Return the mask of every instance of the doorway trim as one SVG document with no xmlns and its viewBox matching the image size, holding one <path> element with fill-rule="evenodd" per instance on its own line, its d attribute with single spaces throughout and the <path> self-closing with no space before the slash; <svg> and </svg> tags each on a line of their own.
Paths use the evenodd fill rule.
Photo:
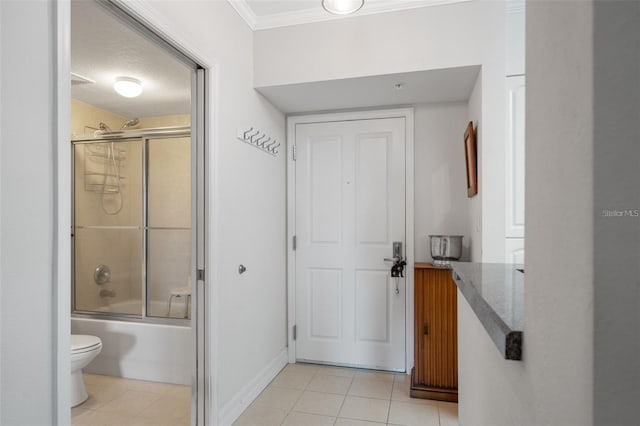
<svg viewBox="0 0 640 426">
<path fill-rule="evenodd" d="M 204 249 L 203 269 L 207 272 L 203 280 L 198 280 L 194 289 L 204 297 L 196 298 L 203 321 L 200 325 L 202 340 L 198 349 L 202 370 L 199 377 L 194 367 L 193 381 L 197 388 L 197 417 L 192 415 L 192 425 L 216 425 L 218 418 L 217 398 L 214 392 L 217 382 L 217 319 L 215 315 L 216 287 L 213 283 L 213 232 L 215 225 L 210 219 L 214 203 L 216 188 L 209 172 L 217 157 L 217 140 L 214 130 L 217 112 L 217 98 L 210 94 L 218 92 L 218 62 L 204 58 L 192 44 L 178 34 L 182 33 L 170 22 L 166 22 L 148 3 L 125 0 L 95 0 L 118 9 L 146 28 L 165 43 L 200 66 L 198 84 L 203 83 L 197 100 L 200 114 L 195 133 L 200 142 L 196 145 L 203 150 L 198 173 L 204 177 L 204 188 L 197 188 L 197 197 L 204 200 L 203 215 L 194 226 L 202 226 L 203 230 L 197 233 L 205 239 L 199 243 Z M 54 24 L 54 65 L 56 73 L 53 77 L 54 97 L 53 110 L 54 128 L 54 145 L 52 149 L 54 168 L 54 241 L 53 248 L 54 258 L 52 270 L 54 285 L 52 333 L 53 338 L 54 370 L 53 421 L 57 424 L 70 424 L 70 363 L 71 281 L 71 241 L 70 237 L 71 217 L 71 165 L 70 120 L 71 86 L 69 78 L 71 59 L 71 2 L 67 0 L 55 0 L 52 8 Z"/>
<path fill-rule="evenodd" d="M 407 375 L 413 366 L 414 340 L 413 336 L 414 330 L 413 322 L 414 310 L 414 173 L 414 108 L 408 108 L 390 109 L 298 115 L 287 117 L 287 328 L 288 356 L 290 364 L 296 362 L 296 349 L 293 331 L 296 317 L 295 296 L 296 257 L 293 248 L 293 237 L 296 233 L 295 225 L 296 221 L 295 210 L 296 205 L 295 192 L 296 184 L 295 179 L 296 163 L 293 159 L 296 125 L 340 121 L 348 121 L 393 118 L 405 118 L 405 230 L 407 263 L 406 267 L 405 334 L 405 364 Z"/>
<path fill-rule="evenodd" d="M 70 336 L 71 330 L 71 192 L 71 145 L 70 141 L 71 129 L 70 98 L 71 46 L 70 42 L 71 20 L 71 5 L 69 1 L 58 0 L 54 4 L 54 22 L 55 40 L 53 44 L 55 53 L 54 98 L 53 124 L 54 129 L 52 153 L 54 165 L 53 201 L 54 205 L 53 265 L 52 272 L 54 297 L 52 331 L 54 362 L 53 420 L 60 425 L 71 424 Z"/>
</svg>

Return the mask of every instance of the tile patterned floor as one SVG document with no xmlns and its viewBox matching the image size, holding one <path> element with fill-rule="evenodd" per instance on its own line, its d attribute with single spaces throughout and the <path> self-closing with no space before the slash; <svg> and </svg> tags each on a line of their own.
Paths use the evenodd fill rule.
<svg viewBox="0 0 640 426">
<path fill-rule="evenodd" d="M 330 425 L 353 426 L 397 425 L 408 426 L 458 426 L 457 404 L 410 398 L 409 394 L 410 380 L 408 375 L 305 364 L 290 364 L 283 370 L 233 424 L 238 426 L 277 425 L 312 426 Z"/>
<path fill-rule="evenodd" d="M 291 364 L 286 367 L 257 398 L 234 424 L 239 426 L 256 425 L 320 426 L 325 425 L 350 426 L 400 425 L 415 426 L 457 426 L 457 404 L 409 398 L 409 377 L 404 374 L 399 374 L 304 364 Z M 188 426 L 190 422 L 190 387 L 87 374 L 84 374 L 89 400 L 72 410 L 72 426 Z"/>
<path fill-rule="evenodd" d="M 185 386 L 127 379 L 100 375 L 84 374 L 89 399 L 82 404 L 72 409 L 72 426 L 190 426 L 191 406 L 191 390 L 189 386 Z"/>
</svg>

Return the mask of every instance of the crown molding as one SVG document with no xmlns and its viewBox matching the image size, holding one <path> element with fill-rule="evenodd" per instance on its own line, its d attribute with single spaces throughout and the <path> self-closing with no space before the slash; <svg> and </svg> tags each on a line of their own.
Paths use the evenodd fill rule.
<svg viewBox="0 0 640 426">
<path fill-rule="evenodd" d="M 228 0 L 228 2 L 238 13 L 252 30 L 255 30 L 256 28 L 257 17 L 251 8 L 245 0 Z"/>
<path fill-rule="evenodd" d="M 253 31 L 296 25 L 344 19 L 349 19 L 355 17 L 413 9 L 427 7 L 459 3 L 468 2 L 474 0 L 415 0 L 404 2 L 399 2 L 396 0 L 384 0 L 373 3 L 365 3 L 362 9 L 352 15 L 333 15 L 320 8 L 316 9 L 308 9 L 292 12 L 274 14 L 257 17 L 245 0 L 228 0 Z"/>
</svg>

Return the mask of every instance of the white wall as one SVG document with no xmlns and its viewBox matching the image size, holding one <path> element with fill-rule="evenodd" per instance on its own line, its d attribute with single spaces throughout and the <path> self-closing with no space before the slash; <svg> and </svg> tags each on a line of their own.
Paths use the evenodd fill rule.
<svg viewBox="0 0 640 426">
<path fill-rule="evenodd" d="M 505 42 L 506 46 L 506 52 L 505 75 L 510 76 L 525 74 L 525 0 L 506 0 L 505 9 L 506 7 L 506 19 L 505 26 L 506 38 Z"/>
<path fill-rule="evenodd" d="M 483 74 L 481 70 L 478 76 L 468 102 L 468 120 L 473 122 L 476 132 L 477 156 L 478 192 L 473 198 L 467 198 L 467 203 L 466 207 L 468 227 L 470 234 L 470 260 L 476 262 L 482 261 L 482 232 L 483 228 L 482 217 L 482 200 L 484 195 L 483 172 L 485 168 L 485 164 L 483 152 L 484 138 L 482 114 L 482 82 Z"/>
<path fill-rule="evenodd" d="M 131 5 L 144 13 L 146 18 L 162 26 L 169 34 L 211 65 L 214 71 L 210 95 L 214 101 L 215 117 L 207 150 L 212 157 L 209 193 L 211 206 L 210 219 L 212 225 L 209 279 L 214 301 L 211 311 L 215 324 L 217 354 L 213 354 L 217 378 L 214 394 L 221 411 L 227 411 L 225 406 L 238 403 L 237 394 L 282 353 L 286 346 L 286 252 L 285 155 L 272 157 L 236 139 L 236 129 L 254 125 L 279 141 L 284 141 L 284 116 L 253 90 L 253 33 L 228 2 L 174 1 L 149 1 Z M 238 274 L 238 264 L 244 264 L 248 271 L 242 275 Z"/>
<path fill-rule="evenodd" d="M 460 425 L 479 426 L 504 426 L 525 425 L 538 426 L 542 424 L 535 419 L 535 402 L 530 387 L 526 361 L 507 361 L 501 355 L 462 293 L 458 289 L 457 296 L 458 322 L 458 380 L 459 396 L 458 409 Z M 550 422 L 549 425 L 565 425 L 560 422 Z"/>
<path fill-rule="evenodd" d="M 467 120 L 467 103 L 446 103 L 442 104 L 422 104 L 414 106 L 414 177 L 415 204 L 414 222 L 415 260 L 418 262 L 431 261 L 428 234 L 444 234 L 463 235 L 463 259 L 468 259 L 469 245 L 469 229 L 467 217 L 467 203 L 465 166 L 463 136 Z"/>
<path fill-rule="evenodd" d="M 505 132 L 504 128 L 505 10 L 503 1 L 476 1 L 416 9 L 406 11 L 256 31 L 254 37 L 255 76 L 254 83 L 256 87 L 271 86 L 444 68 L 482 64 L 481 97 L 482 115 L 483 161 L 480 191 L 485 202 L 481 207 L 483 216 L 482 231 L 483 260 L 488 261 L 501 261 L 504 257 L 504 173 L 505 167 L 504 148 Z"/>
<path fill-rule="evenodd" d="M 254 82 L 257 87 L 366 76 L 444 68 L 455 66 L 483 64 L 488 49 L 500 48 L 500 56 L 504 58 L 503 36 L 493 39 L 493 25 L 504 28 L 504 2 L 480 2 L 476 1 L 367 16 L 356 16 L 345 19 L 256 31 L 254 38 L 255 75 Z"/>
<path fill-rule="evenodd" d="M 461 425 L 593 425 L 593 392 L 594 388 L 593 357 L 593 240 L 594 236 L 593 219 L 593 72 L 592 68 L 593 2 L 546 2 L 527 2 L 526 66 L 527 82 L 526 116 L 526 258 L 524 344 L 523 361 L 504 361 L 465 302 L 459 296 L 459 361 L 460 395 L 459 416 Z M 623 365 L 627 372 L 633 371 L 630 365 Z M 602 421 L 600 424 L 623 424 Z"/>
<path fill-rule="evenodd" d="M 526 230 L 525 251 L 526 255 L 524 355 L 528 373 L 527 380 L 535 396 L 536 422 L 543 423 L 587 425 L 592 423 L 593 381 L 593 271 L 589 265 L 593 265 L 593 160 L 592 129 L 593 107 L 592 84 L 593 79 L 592 60 L 593 2 L 528 2 L 526 14 L 526 64 L 527 86 L 526 111 Z"/>
<path fill-rule="evenodd" d="M 235 128 L 249 125 L 258 126 L 277 139 L 284 140 L 284 117 L 252 89 L 252 33 L 227 2 L 166 2 L 160 1 L 130 4 L 147 18 L 161 26 L 175 39 L 181 41 L 213 68 L 212 81 L 212 134 L 208 142 L 208 151 L 212 158 L 209 190 L 211 213 L 210 283 L 216 303 L 210 313 L 215 318 L 218 352 L 214 369 L 218 375 L 218 387 L 213 390 L 219 404 L 225 404 L 285 349 L 285 156 L 271 157 L 235 139 Z M 51 2 L 4 2 L 0 3 L 2 64 L 1 133 L 2 139 L 1 178 L 1 276 L 2 284 L 0 372 L 1 378 L 1 424 L 6 425 L 54 424 L 54 332 L 53 252 L 54 206 L 53 133 L 55 129 L 54 114 L 54 10 Z M 238 263 L 247 264 L 248 272 L 240 278 L 237 274 Z"/>
<path fill-rule="evenodd" d="M 53 22 L 54 10 L 51 2 L 4 2 L 0 3 L 0 47 L 1 57 L 0 135 L 2 154 L 0 161 L 1 237 L 0 277 L 2 293 L 0 311 L 0 396 L 0 423 L 4 425 L 37 425 L 52 424 L 55 409 L 53 400 L 55 355 L 53 351 L 54 298 L 53 261 L 52 248 L 54 244 L 53 164 L 54 130 L 53 114 L 54 34 Z"/>
</svg>

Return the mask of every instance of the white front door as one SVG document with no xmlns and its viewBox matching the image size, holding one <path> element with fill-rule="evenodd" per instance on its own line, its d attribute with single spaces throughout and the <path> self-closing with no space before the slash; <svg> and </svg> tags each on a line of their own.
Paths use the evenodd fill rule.
<svg viewBox="0 0 640 426">
<path fill-rule="evenodd" d="M 295 171 L 295 223 L 297 246 L 295 253 L 296 337 L 296 360 L 400 371 L 405 371 L 405 279 L 390 277 L 391 264 L 383 259 L 392 257 L 392 242 L 401 242 L 405 247 L 405 118 L 379 119 L 298 124 L 294 127 L 297 156 Z"/>
</svg>

